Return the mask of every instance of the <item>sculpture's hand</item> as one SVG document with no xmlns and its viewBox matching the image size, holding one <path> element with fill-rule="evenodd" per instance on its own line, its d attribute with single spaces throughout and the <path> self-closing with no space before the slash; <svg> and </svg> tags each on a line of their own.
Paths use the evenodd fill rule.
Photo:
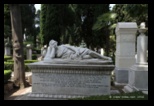
<svg viewBox="0 0 154 106">
<path fill-rule="evenodd" d="M 79 54 L 80 55 L 78 50 L 77 49 L 75 54 L 77 58 L 78 56 L 79 58 Z"/>
<path fill-rule="evenodd" d="M 109 56 L 108 59 L 110 62 L 112 60 Z"/>
</svg>

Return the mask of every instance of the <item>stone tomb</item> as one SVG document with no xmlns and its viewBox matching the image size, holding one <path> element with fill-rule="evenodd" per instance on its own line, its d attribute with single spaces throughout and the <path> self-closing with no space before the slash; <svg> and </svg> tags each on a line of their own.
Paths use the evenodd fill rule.
<svg viewBox="0 0 154 106">
<path fill-rule="evenodd" d="M 90 61 L 85 63 L 84 60 L 80 61 L 71 61 L 63 63 L 57 62 L 53 60 L 52 62 L 42 62 L 44 61 L 29 64 L 28 66 L 31 68 L 32 74 L 32 93 L 28 95 L 29 97 L 36 98 L 48 98 L 46 99 L 53 98 L 63 98 L 61 99 L 74 98 L 87 96 L 98 95 L 106 95 L 110 94 L 110 78 L 111 72 L 114 68 L 114 65 L 113 65 L 109 62 L 102 61 L 104 62 L 95 61 L 95 65 L 90 59 Z"/>
</svg>

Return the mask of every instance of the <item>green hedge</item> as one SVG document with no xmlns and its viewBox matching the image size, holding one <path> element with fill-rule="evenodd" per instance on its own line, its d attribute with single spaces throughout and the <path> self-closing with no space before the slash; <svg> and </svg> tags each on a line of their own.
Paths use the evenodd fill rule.
<svg viewBox="0 0 154 106">
<path fill-rule="evenodd" d="M 36 60 L 37 59 L 37 55 L 36 54 L 32 54 L 32 60 Z"/>
<path fill-rule="evenodd" d="M 12 59 L 12 56 L 4 56 L 4 61 L 6 61 Z"/>
<path fill-rule="evenodd" d="M 37 54 L 32 54 L 32 60 L 36 60 L 37 58 Z M 27 57 L 26 54 L 24 54 L 24 58 L 26 61 Z"/>
<path fill-rule="evenodd" d="M 35 48 L 32 50 L 36 52 L 36 54 L 41 54 L 41 50 L 36 48 Z"/>
<path fill-rule="evenodd" d="M 13 67 L 14 63 L 12 62 L 4 62 L 4 70 L 13 70 Z"/>
<path fill-rule="evenodd" d="M 4 69 L 7 70 L 14 70 L 14 65 L 13 60 L 9 60 L 9 62 L 4 62 Z M 25 60 L 25 72 L 26 72 L 30 71 L 29 67 L 27 65 L 31 63 L 38 62 L 38 60 Z"/>
<path fill-rule="evenodd" d="M 4 83 L 8 83 L 7 82 L 11 77 L 11 72 L 13 71 L 9 70 L 4 70 Z"/>
<path fill-rule="evenodd" d="M 38 62 L 38 60 L 24 60 L 25 63 L 31 63 Z"/>
<path fill-rule="evenodd" d="M 31 63 L 38 62 L 38 60 L 24 60 L 24 63 Z M 15 61 L 13 60 L 7 60 L 7 62 L 9 62 L 13 63 Z"/>
</svg>

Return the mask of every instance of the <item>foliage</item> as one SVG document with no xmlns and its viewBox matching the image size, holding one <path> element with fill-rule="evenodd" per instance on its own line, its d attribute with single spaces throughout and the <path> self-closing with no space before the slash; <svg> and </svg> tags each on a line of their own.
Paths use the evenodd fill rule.
<svg viewBox="0 0 154 106">
<path fill-rule="evenodd" d="M 10 13 L 9 5 L 8 4 L 4 4 L 4 24 L 7 25 L 11 26 Z"/>
<path fill-rule="evenodd" d="M 36 48 L 31 49 L 37 53 L 35 54 L 41 54 L 41 50 Z"/>
<path fill-rule="evenodd" d="M 33 28 L 34 24 L 35 13 L 35 9 L 34 4 L 25 4 L 21 6 L 21 10 L 22 24 L 22 30 L 23 34 L 26 33 L 26 35 L 32 35 L 34 30 L 34 26 Z M 25 29 L 26 27 L 26 31 Z"/>
<path fill-rule="evenodd" d="M 21 9 L 21 13 L 22 25 L 22 31 L 23 35 L 25 32 L 27 36 L 30 35 L 28 36 L 32 36 L 34 35 L 35 27 L 34 19 L 35 17 L 35 9 L 34 4 L 23 4 L 25 5 L 20 5 Z M 4 4 L 4 33 L 5 37 L 10 37 L 11 39 L 11 22 L 10 13 L 10 9 L 8 4 Z M 25 29 L 26 27 L 26 31 Z"/>
<path fill-rule="evenodd" d="M 82 39 L 84 40 L 88 47 L 100 46 L 100 43 L 102 48 L 103 44 L 103 31 L 94 31 L 93 32 L 92 27 L 98 16 L 109 11 L 109 4 L 64 4 L 55 5 L 51 4 L 42 4 L 41 7 L 41 13 L 40 17 L 41 17 L 40 21 L 41 39 L 42 44 L 44 45 L 49 43 L 49 40 L 54 39 L 58 41 L 58 43 L 61 43 L 74 45 L 78 45 L 80 44 Z M 81 20 L 81 16 L 86 16 L 86 17 L 83 23 Z M 57 8 L 60 7 L 62 8 Z M 60 40 L 59 38 L 60 36 Z"/>
<path fill-rule="evenodd" d="M 24 63 L 31 63 L 38 62 L 38 60 L 24 60 Z M 9 62 L 11 63 L 12 62 L 13 64 L 14 60 L 9 60 L 6 62 L 10 63 Z"/>
<path fill-rule="evenodd" d="M 140 91 L 136 91 L 136 92 L 129 93 L 115 94 L 107 95 L 93 96 L 83 98 L 79 98 L 71 99 L 69 100 L 148 100 L 148 95 L 144 94 Z"/>
<path fill-rule="evenodd" d="M 4 62 L 4 70 L 14 70 L 14 69 L 13 65 L 15 65 L 11 62 Z"/>
<path fill-rule="evenodd" d="M 97 20 L 92 29 L 95 30 L 99 30 L 106 26 L 111 25 L 109 23 L 114 20 L 115 20 L 115 19 L 117 15 L 117 14 L 112 12 L 108 12 L 108 13 L 103 14 L 99 16 L 98 16 Z M 112 27 L 113 27 L 113 26 L 112 25 Z"/>
<path fill-rule="evenodd" d="M 4 4 L 4 36 L 5 38 L 10 37 L 11 37 L 11 25 L 10 14 L 9 5 L 8 4 Z"/>
<path fill-rule="evenodd" d="M 14 61 L 13 60 L 9 60 L 6 62 L 4 62 L 4 70 L 12 70 L 13 72 L 14 68 Z M 25 71 L 26 72 L 30 71 L 29 67 L 27 65 L 30 63 L 38 62 L 38 60 L 24 60 L 25 66 L 24 65 Z"/>
<path fill-rule="evenodd" d="M 4 83 L 8 83 L 7 82 L 11 77 L 11 72 L 13 71 L 9 70 L 4 70 Z"/>
<path fill-rule="evenodd" d="M 45 4 L 41 4 L 41 8 L 40 17 L 40 36 L 42 46 L 44 42 L 45 26 L 46 15 L 47 9 L 47 5 Z"/>
<path fill-rule="evenodd" d="M 32 54 L 32 60 L 37 60 L 37 54 Z M 27 57 L 25 53 L 24 55 L 24 59 L 27 59 Z"/>
<path fill-rule="evenodd" d="M 117 15 L 115 22 L 115 23 L 120 22 L 130 22 L 134 21 L 132 22 L 137 22 L 138 26 L 141 22 L 146 22 L 147 27 L 148 25 L 148 4 L 116 4 L 113 8 L 112 12 L 115 12 Z"/>
<path fill-rule="evenodd" d="M 57 40 L 58 44 L 62 43 L 62 41 L 60 41 L 60 37 L 63 36 L 65 36 L 65 32 L 68 25 L 69 26 L 73 25 L 73 16 L 69 8 L 69 4 L 42 4 L 41 7 L 42 8 L 40 17 L 40 21 L 41 41 L 43 45 L 48 44 L 51 39 Z"/>
<path fill-rule="evenodd" d="M 147 27 L 148 25 L 148 4 L 127 4 L 126 9 L 126 10 L 129 14 L 131 17 L 135 19 L 138 25 L 142 22 L 146 22 Z"/>
<path fill-rule="evenodd" d="M 37 59 L 37 55 L 36 54 L 32 54 L 32 60 L 36 60 Z"/>
<path fill-rule="evenodd" d="M 4 56 L 4 61 L 6 61 L 12 59 L 12 56 Z"/>
<path fill-rule="evenodd" d="M 26 49 L 27 44 L 31 44 L 33 47 L 33 42 L 31 41 L 24 41 L 23 44 Z"/>
<path fill-rule="evenodd" d="M 88 48 L 94 49 L 94 47 L 98 47 L 98 46 L 102 47 L 104 46 L 103 43 L 104 45 L 103 41 L 104 43 L 103 35 L 103 30 L 99 31 L 93 31 L 92 28 L 97 19 L 97 17 L 109 11 L 109 4 L 78 4 L 76 8 L 76 16 L 78 20 L 78 25 L 79 23 L 81 28 L 80 35 L 80 43 L 82 39 L 84 40 L 87 45 Z M 83 22 L 81 24 L 81 16 L 86 16 Z M 79 22 L 80 19 L 80 24 Z"/>
<path fill-rule="evenodd" d="M 10 36 L 11 36 L 11 29 L 9 25 L 5 25 L 4 23 L 4 37 L 6 38 Z"/>
<path fill-rule="evenodd" d="M 38 60 L 24 60 L 25 63 L 31 63 L 38 62 Z"/>
<path fill-rule="evenodd" d="M 127 4 L 117 4 L 113 7 L 112 12 L 113 12 L 117 14 L 116 18 L 113 23 L 122 22 L 128 22 L 135 21 L 131 16 L 130 18 L 130 13 L 129 15 L 128 11 L 126 11 Z"/>
</svg>

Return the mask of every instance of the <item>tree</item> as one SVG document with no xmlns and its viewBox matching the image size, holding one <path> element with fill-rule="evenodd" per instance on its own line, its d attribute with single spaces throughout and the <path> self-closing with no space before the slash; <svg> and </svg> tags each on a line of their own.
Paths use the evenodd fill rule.
<svg viewBox="0 0 154 106">
<path fill-rule="evenodd" d="M 73 17 L 72 13 L 73 14 L 69 7 L 69 4 L 42 4 L 41 7 L 41 11 L 40 28 L 42 41 L 43 45 L 46 44 L 48 44 L 51 39 L 53 39 L 57 41 L 58 43 L 59 44 L 63 42 L 63 43 L 67 41 L 60 41 L 62 40 L 66 40 L 64 39 L 63 39 L 66 33 L 67 27 L 69 26 L 73 26 L 74 21 Z"/>
<path fill-rule="evenodd" d="M 139 26 L 141 22 L 146 22 L 147 27 L 148 25 L 148 4 L 127 4 L 126 6 L 126 10 L 131 17 L 134 18 L 135 18 L 136 21 Z"/>
<path fill-rule="evenodd" d="M 21 16 L 20 5 L 18 4 L 10 4 L 10 8 L 11 20 L 12 31 L 13 45 L 13 49 L 14 65 L 14 78 L 15 84 L 16 86 L 20 86 L 20 88 L 24 88 L 26 86 L 25 79 L 24 61 L 23 48 L 23 38 L 22 31 Z"/>
<path fill-rule="evenodd" d="M 34 27 L 33 27 L 35 23 L 34 24 L 35 13 L 35 9 L 34 4 L 25 4 L 20 7 L 21 9 L 21 15 L 22 19 L 21 17 L 22 23 L 22 34 L 26 33 L 26 35 L 33 36 L 32 32 L 33 33 L 35 29 Z M 11 32 L 11 26 L 10 9 L 8 5 L 9 4 L 4 4 L 4 23 L 5 27 L 3 27 L 8 29 L 4 29 L 4 31 L 8 31 Z M 5 35 L 8 37 L 11 39 L 11 36 L 9 35 Z M 10 31 L 8 30 L 9 28 L 10 30 Z"/>
<path fill-rule="evenodd" d="M 41 8 L 40 17 L 40 32 L 41 44 L 43 45 L 44 44 L 44 40 L 45 28 L 45 22 L 46 18 L 47 6 L 46 4 L 41 4 Z"/>
<path fill-rule="evenodd" d="M 9 37 L 11 40 L 11 26 L 10 13 L 9 5 L 8 4 L 4 4 L 4 36 L 5 38 Z"/>
<path fill-rule="evenodd" d="M 21 11 L 22 23 L 22 31 L 24 35 L 25 33 L 25 35 L 30 37 L 33 38 L 33 43 L 35 48 L 36 46 L 36 38 L 37 34 L 36 36 L 35 20 L 35 14 L 36 8 L 35 10 L 34 4 L 25 4 L 21 6 L 21 9 L 22 13 Z"/>
<path fill-rule="evenodd" d="M 116 18 L 113 23 L 122 22 L 130 22 L 135 21 L 130 15 L 126 9 L 127 8 L 127 4 L 117 4 L 113 7 L 112 12 L 113 12 L 117 14 Z"/>
<path fill-rule="evenodd" d="M 5 38 L 10 37 L 11 33 L 10 26 L 9 25 L 5 25 L 4 23 L 4 36 Z"/>
</svg>

